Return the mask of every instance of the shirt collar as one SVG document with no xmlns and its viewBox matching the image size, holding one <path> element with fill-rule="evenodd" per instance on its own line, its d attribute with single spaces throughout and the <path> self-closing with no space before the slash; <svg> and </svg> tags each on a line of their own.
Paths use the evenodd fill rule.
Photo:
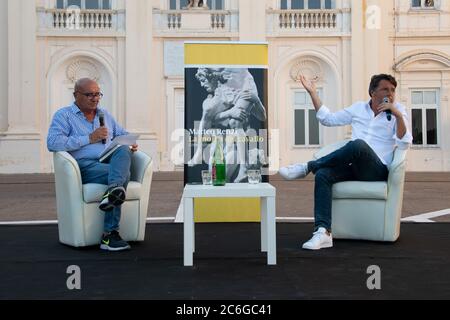
<svg viewBox="0 0 450 320">
<path fill-rule="evenodd" d="M 75 103 L 74 101 L 70 107 L 71 112 L 73 112 L 75 114 L 82 114 L 81 110 L 79 108 Z M 105 113 L 103 109 L 99 107 L 97 107 L 96 117 L 98 117 L 98 113 L 99 111 L 103 111 L 103 113 Z"/>
<path fill-rule="evenodd" d="M 75 114 L 83 113 L 81 111 L 75 103 L 74 101 L 70 107 L 70 110 Z"/>
<path fill-rule="evenodd" d="M 371 99 L 367 101 L 366 106 L 367 112 L 368 112 L 374 116 L 375 116 L 375 114 L 371 107 L 370 102 L 371 104 Z"/>
</svg>

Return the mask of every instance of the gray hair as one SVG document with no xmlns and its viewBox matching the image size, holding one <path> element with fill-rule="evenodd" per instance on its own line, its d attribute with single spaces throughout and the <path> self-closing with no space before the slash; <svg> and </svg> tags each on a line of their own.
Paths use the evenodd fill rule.
<svg viewBox="0 0 450 320">
<path fill-rule="evenodd" d="M 75 92 L 81 90 L 79 89 L 83 87 L 87 84 L 92 82 L 97 84 L 98 83 L 94 80 L 89 78 L 81 78 L 76 81 L 74 89 Z"/>
</svg>

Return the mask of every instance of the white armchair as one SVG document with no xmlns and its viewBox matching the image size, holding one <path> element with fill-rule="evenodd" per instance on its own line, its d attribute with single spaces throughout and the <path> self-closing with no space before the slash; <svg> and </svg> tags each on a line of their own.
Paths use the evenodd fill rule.
<svg viewBox="0 0 450 320">
<path fill-rule="evenodd" d="M 79 167 L 75 159 L 68 152 L 55 152 L 54 157 L 55 181 L 59 237 L 61 243 L 77 247 L 99 244 L 102 236 L 104 219 L 104 214 L 98 207 L 100 200 L 107 188 L 106 185 L 92 183 L 82 185 Z M 122 206 L 120 225 L 120 234 L 125 241 L 143 241 L 144 237 L 152 176 L 152 161 L 150 157 L 139 150 L 132 155 L 131 178 L 127 188 L 126 199 Z"/>
<path fill-rule="evenodd" d="M 379 241 L 388 241 L 393 242 L 398 239 L 400 232 L 400 225 L 403 196 L 405 171 L 406 167 L 406 158 L 407 150 L 403 150 L 396 148 L 394 154 L 394 158 L 392 163 L 389 167 L 388 182 L 373 182 L 349 181 L 337 183 L 333 185 L 332 194 L 333 198 L 332 203 L 332 230 L 334 238 L 370 240 Z M 324 147 L 313 156 L 317 159 L 324 156 L 345 145 L 350 140 L 346 140 Z"/>
</svg>

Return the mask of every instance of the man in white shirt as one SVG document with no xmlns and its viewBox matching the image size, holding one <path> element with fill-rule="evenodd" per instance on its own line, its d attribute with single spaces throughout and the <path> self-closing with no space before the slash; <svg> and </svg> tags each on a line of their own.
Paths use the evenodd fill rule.
<svg viewBox="0 0 450 320">
<path fill-rule="evenodd" d="M 352 125 L 352 140 L 343 147 L 317 160 L 293 165 L 279 169 L 280 175 L 288 180 L 303 178 L 312 171 L 315 175 L 314 207 L 315 223 L 315 231 L 312 238 L 303 244 L 304 249 L 315 250 L 332 247 L 331 220 L 332 187 L 334 183 L 353 180 L 360 181 L 386 181 L 388 176 L 388 168 L 392 161 L 395 147 L 407 149 L 413 140 L 408 128 L 408 121 L 406 109 L 403 105 L 395 102 L 395 92 L 397 85 L 395 78 L 386 74 L 380 74 L 372 77 L 369 88 L 369 94 L 372 99 L 367 102 L 358 102 L 340 111 L 333 113 L 321 102 L 314 83 L 301 76 L 299 80 L 310 95 L 317 113 L 317 118 L 322 125 L 329 126 L 335 126 Z"/>
</svg>

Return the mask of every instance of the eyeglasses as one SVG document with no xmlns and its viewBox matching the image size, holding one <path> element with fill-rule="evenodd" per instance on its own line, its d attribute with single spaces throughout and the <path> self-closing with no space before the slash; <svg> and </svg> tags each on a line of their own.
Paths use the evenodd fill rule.
<svg viewBox="0 0 450 320">
<path fill-rule="evenodd" d="M 83 93 L 78 91 L 78 93 L 79 93 L 85 96 L 90 99 L 96 98 L 97 97 L 101 99 L 103 97 L 103 93 L 99 92 L 91 93 L 92 92 L 87 93 Z"/>
</svg>

